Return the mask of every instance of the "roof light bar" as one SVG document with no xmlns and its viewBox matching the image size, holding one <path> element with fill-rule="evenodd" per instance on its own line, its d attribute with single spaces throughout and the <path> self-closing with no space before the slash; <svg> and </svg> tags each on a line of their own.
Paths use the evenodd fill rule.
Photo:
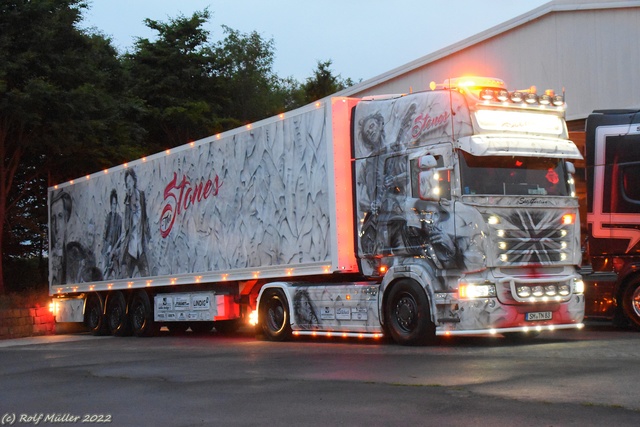
<svg viewBox="0 0 640 427">
<path fill-rule="evenodd" d="M 565 106 L 564 89 L 562 94 L 554 94 L 554 90 L 546 90 L 544 94 L 538 95 L 534 86 L 524 90 L 517 90 L 509 92 L 506 88 L 504 81 L 494 78 L 473 76 L 448 79 L 441 84 L 431 82 L 430 87 L 432 90 L 443 89 L 454 90 L 469 94 L 486 103 L 495 102 L 505 103 L 509 102 L 517 104 L 523 103 L 527 105 L 532 105 L 561 107 Z"/>
</svg>

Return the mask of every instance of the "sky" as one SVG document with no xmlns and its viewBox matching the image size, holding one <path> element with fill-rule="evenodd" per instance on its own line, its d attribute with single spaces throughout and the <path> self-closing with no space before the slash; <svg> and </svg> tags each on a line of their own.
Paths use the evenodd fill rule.
<svg viewBox="0 0 640 427">
<path fill-rule="evenodd" d="M 545 4 L 551 0 L 273 0 L 87 0 L 90 8 L 84 12 L 83 28 L 94 28 L 110 38 L 121 53 L 131 49 L 136 39 L 140 37 L 153 40 L 157 33 L 146 27 L 143 22 L 146 18 L 163 22 L 181 16 L 189 17 L 195 12 L 208 8 L 212 16 L 204 28 L 210 32 L 210 43 L 224 39 L 223 25 L 244 33 L 258 32 L 264 40 L 272 39 L 275 47 L 274 72 L 281 78 L 292 77 L 302 82 L 312 75 L 319 61 L 332 61 L 331 69 L 334 75 L 359 81 L 374 77 L 482 32 Z"/>
</svg>

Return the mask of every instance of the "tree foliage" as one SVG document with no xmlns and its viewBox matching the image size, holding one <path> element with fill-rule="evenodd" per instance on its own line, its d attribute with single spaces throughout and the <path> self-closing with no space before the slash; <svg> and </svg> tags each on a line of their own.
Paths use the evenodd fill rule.
<svg viewBox="0 0 640 427">
<path fill-rule="evenodd" d="M 209 135 L 215 127 L 215 118 L 220 114 L 221 108 L 218 79 L 213 73 L 211 61 L 212 49 L 208 42 L 208 32 L 201 27 L 209 18 L 209 11 L 195 12 L 191 18 L 180 16 L 165 23 L 149 19 L 145 20 L 146 25 L 158 33 L 157 39 L 153 41 L 143 38 L 138 39 L 132 52 L 124 55 L 123 62 L 134 83 L 131 88 L 133 94 L 144 102 L 144 110 L 138 118 L 148 133 L 146 141 L 149 149 L 158 151 Z"/>
<path fill-rule="evenodd" d="M 284 91 L 285 83 L 279 79 L 273 70 L 274 52 L 274 43 L 273 39 L 265 40 L 256 32 L 244 34 L 223 25 L 225 39 L 215 44 L 214 55 L 215 72 L 220 78 L 222 83 L 225 102 L 224 119 L 234 127 L 280 113 L 284 107 Z"/>
<path fill-rule="evenodd" d="M 325 61 L 318 61 L 316 70 L 313 71 L 313 76 L 308 78 L 302 87 L 304 94 L 306 103 L 310 103 L 314 101 L 325 97 L 340 91 L 354 84 L 354 83 L 350 78 L 344 79 L 339 75 L 335 76 L 330 68 L 332 64 L 331 60 Z"/>
<path fill-rule="evenodd" d="M 62 181 L 119 161 L 123 155 L 132 154 L 127 149 L 120 151 L 120 146 L 135 137 L 137 126 L 126 120 L 128 108 L 133 105 L 120 96 L 125 85 L 116 52 L 107 40 L 99 36 L 86 34 L 76 28 L 86 3 L 79 0 L 11 0 L 0 2 L 0 128 L 0 241 L 5 261 L 8 255 L 4 243 L 7 233 L 13 233 L 13 242 L 21 232 L 32 232 L 34 237 L 42 234 L 41 224 L 47 224 L 41 207 L 48 180 Z M 14 220 L 19 217 L 32 219 L 33 224 Z M 0 292 L 4 290 L 4 281 L 0 281 Z M 3 277 L 0 263 L 0 278 Z"/>
<path fill-rule="evenodd" d="M 255 32 L 243 33 L 222 25 L 222 39 L 213 42 L 203 25 L 212 17 L 207 9 L 187 17 L 181 15 L 165 22 L 148 19 L 144 23 L 158 34 L 154 39 L 139 38 L 130 52 L 120 55 L 112 45 L 111 40 L 98 32 L 78 29 L 88 3 L 82 0 L 0 0 L 0 244 L 3 261 L 16 268 L 37 264 L 41 280 L 46 282 L 46 268 L 43 263 L 47 250 L 47 186 L 70 179 L 270 116 L 329 95 L 351 84 L 330 70 L 331 61 L 319 62 L 317 70 L 302 84 L 291 78 L 279 78 L 273 70 L 276 43 Z M 5 289 L 3 277 L 18 278 L 14 270 L 5 276 L 0 262 L 0 294 Z"/>
</svg>

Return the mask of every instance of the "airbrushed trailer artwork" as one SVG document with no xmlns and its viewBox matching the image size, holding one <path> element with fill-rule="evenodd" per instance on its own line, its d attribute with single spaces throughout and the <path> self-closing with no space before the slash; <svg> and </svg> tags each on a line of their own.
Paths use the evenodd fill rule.
<svg viewBox="0 0 640 427">
<path fill-rule="evenodd" d="M 533 336 L 540 330 L 581 327 L 584 308 L 582 283 L 575 267 L 580 263 L 578 205 L 572 184 L 573 165 L 566 160 L 581 158 L 576 146 L 567 139 L 563 97 L 543 95 L 534 99 L 531 92 L 507 91 L 502 81 L 477 77 L 475 82 L 458 78 L 426 92 L 366 99 L 335 98 L 65 184 L 51 189 L 51 289 L 69 319 L 84 321 L 96 332 L 145 334 L 163 324 L 178 320 L 195 328 L 199 321 L 232 321 L 256 316 L 262 334 L 277 341 L 295 335 L 388 336 L 403 344 L 424 344 L 436 335 L 501 333 L 510 336 Z M 195 309 L 205 293 L 214 300 L 207 312 Z M 179 290 L 182 304 L 168 304 Z"/>
<path fill-rule="evenodd" d="M 330 224 L 328 160 L 325 133 L 326 109 L 317 108 L 294 117 L 241 132 L 219 139 L 215 137 L 122 167 L 100 173 L 70 185 L 62 185 L 51 191 L 51 206 L 54 211 L 58 199 L 67 198 L 69 206 L 65 225 L 53 227 L 52 248 L 56 252 L 57 242 L 66 242 L 66 262 L 52 272 L 52 285 L 60 284 L 226 271 L 311 263 L 326 263 L 330 258 L 329 228 Z M 78 250 L 71 254 L 69 250 L 72 243 Z"/>
</svg>

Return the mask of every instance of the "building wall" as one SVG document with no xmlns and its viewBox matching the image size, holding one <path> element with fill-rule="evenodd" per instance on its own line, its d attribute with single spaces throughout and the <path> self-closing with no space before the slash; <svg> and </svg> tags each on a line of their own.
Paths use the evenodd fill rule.
<svg viewBox="0 0 640 427">
<path fill-rule="evenodd" d="M 556 0 L 535 10 L 475 36 L 357 85 L 340 93 L 341 95 L 360 96 L 427 90 L 431 81 L 442 83 L 446 78 L 464 75 L 479 75 L 502 78 L 511 90 L 528 88 L 534 84 L 539 94 L 548 88 L 560 92 L 564 87 L 568 104 L 567 119 L 571 121 L 584 119 L 594 109 L 625 108 L 640 108 L 640 42 L 640 1 L 597 2 L 571 2 Z"/>
</svg>

